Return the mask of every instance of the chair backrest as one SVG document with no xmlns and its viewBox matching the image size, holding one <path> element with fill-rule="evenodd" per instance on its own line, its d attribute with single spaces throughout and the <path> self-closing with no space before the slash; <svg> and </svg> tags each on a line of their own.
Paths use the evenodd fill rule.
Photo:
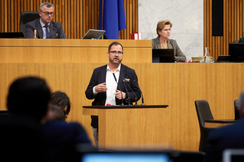
<svg viewBox="0 0 244 162">
<path fill-rule="evenodd" d="M 206 127 L 204 125 L 205 120 L 208 119 L 213 119 L 213 118 L 208 102 L 205 100 L 196 100 L 195 103 L 197 114 L 199 122 L 200 128 L 202 127 Z"/>
<path fill-rule="evenodd" d="M 22 32 L 24 35 L 25 37 L 25 29 L 26 23 L 27 23 L 36 19 L 40 17 L 38 12 L 36 11 L 23 11 L 22 13 L 21 11 L 20 24 L 19 28 L 20 27 L 19 29 L 21 33 Z"/>
<path fill-rule="evenodd" d="M 235 120 L 241 119 L 240 118 L 240 116 L 238 111 L 237 108 L 239 104 L 239 100 L 237 99 L 238 100 L 234 100 L 234 108 L 235 116 Z"/>
<path fill-rule="evenodd" d="M 204 152 L 205 152 L 205 149 L 209 132 L 213 130 L 214 129 L 208 128 L 206 128 L 204 124 L 205 120 L 208 119 L 213 119 L 213 118 L 208 102 L 205 100 L 196 100 L 195 103 L 197 114 L 199 122 L 200 129 L 201 135 L 199 147 L 199 151 Z"/>
</svg>

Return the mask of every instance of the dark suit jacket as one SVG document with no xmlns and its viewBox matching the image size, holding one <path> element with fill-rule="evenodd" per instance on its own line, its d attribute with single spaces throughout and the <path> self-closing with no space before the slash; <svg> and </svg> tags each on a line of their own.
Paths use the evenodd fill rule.
<svg viewBox="0 0 244 162">
<path fill-rule="evenodd" d="M 222 161 L 222 153 L 224 149 L 230 148 L 239 149 L 243 149 L 244 147 L 244 118 L 242 118 L 235 123 L 235 124 L 219 128 L 210 132 L 206 148 L 206 157 L 205 161 L 208 162 L 218 162 Z"/>
<path fill-rule="evenodd" d="M 53 121 L 47 123 L 43 125 L 43 130 L 44 136 L 47 141 L 48 151 L 49 155 L 49 159 L 55 161 L 80 161 L 81 158 L 79 153 L 76 150 L 77 143 L 78 144 L 86 144 L 87 148 L 89 147 L 93 147 L 85 131 L 82 126 L 78 123 L 67 123 L 64 121 Z"/>
<path fill-rule="evenodd" d="M 39 18 L 35 20 L 27 23 L 26 25 L 25 32 L 25 37 L 28 38 L 33 38 L 34 36 L 34 30 L 38 31 L 37 32 L 36 37 L 39 38 L 43 38 L 43 31 L 40 23 L 40 19 Z M 62 24 L 58 22 L 53 22 L 53 20 L 50 24 L 50 37 L 52 38 L 67 39 L 67 38 L 62 28 Z"/>
<path fill-rule="evenodd" d="M 239 43 L 244 43 L 244 37 L 243 37 L 239 39 Z"/>
<path fill-rule="evenodd" d="M 174 50 L 175 61 L 181 62 L 185 62 L 186 61 L 186 57 L 185 56 L 179 47 L 176 41 L 172 39 L 168 39 L 167 41 L 168 45 L 169 48 L 173 48 Z M 159 37 L 152 39 L 152 48 L 155 49 L 161 49 L 161 46 L 160 42 Z"/>
<path fill-rule="evenodd" d="M 141 95 L 141 91 L 138 84 L 138 79 L 136 74 L 134 70 L 122 64 L 121 63 L 120 75 L 119 77 L 117 89 L 122 91 L 125 92 L 126 92 L 125 84 L 127 86 L 127 90 L 130 92 L 127 92 L 127 96 L 129 97 L 132 102 L 134 102 L 140 99 Z M 98 105 L 103 106 L 105 105 L 106 97 L 106 92 L 99 93 L 96 95 L 93 94 L 93 87 L 101 83 L 107 82 L 106 81 L 106 77 L 107 65 L 104 65 L 104 66 L 96 68 L 93 72 L 90 82 L 85 92 L 87 98 L 90 99 L 95 99 L 92 103 L 92 105 Z M 92 121 L 91 126 L 95 128 L 98 128 L 98 120 L 96 116 L 92 116 Z M 123 78 L 128 78 L 130 79 L 129 84 L 131 88 L 132 88 L 134 92 L 132 92 L 128 86 L 123 82 Z M 116 98 L 116 105 L 120 105 L 122 102 L 122 101 Z M 125 104 L 128 104 L 128 100 L 124 100 Z"/>
<path fill-rule="evenodd" d="M 46 141 L 42 133 L 41 125 L 39 121 L 29 116 L 22 115 L 16 114 L 5 114 L 3 117 L 1 114 L 0 121 L 0 138 L 2 139 L 0 147 L 1 157 L 3 161 L 38 161 L 48 161 L 48 155 Z"/>
</svg>

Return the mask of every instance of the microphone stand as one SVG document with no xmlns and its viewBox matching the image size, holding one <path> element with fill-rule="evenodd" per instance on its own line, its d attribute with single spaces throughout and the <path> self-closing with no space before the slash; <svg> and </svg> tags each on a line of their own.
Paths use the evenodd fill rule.
<svg viewBox="0 0 244 162">
<path fill-rule="evenodd" d="M 136 103 L 135 103 L 137 106 L 137 95 L 136 94 L 131 87 L 128 82 L 128 80 L 127 82 L 125 78 L 124 77 L 123 81 L 126 82 L 132 92 L 134 92 L 136 97 L 135 98 Z M 140 90 L 142 98 L 142 104 L 140 105 L 145 105 L 144 102 L 143 94 L 142 93 L 141 88 Z M 122 75 L 122 77 L 123 77 L 123 76 Z"/>
<path fill-rule="evenodd" d="M 124 77 L 123 82 L 125 82 L 127 84 L 131 91 L 135 93 L 135 105 L 137 105 L 137 96 L 135 92 L 133 90 L 129 84 L 125 79 Z"/>
<path fill-rule="evenodd" d="M 124 80 L 123 78 L 123 81 L 122 81 L 126 90 L 126 91 L 128 94 L 128 90 Z M 128 102 L 128 105 L 131 105 L 131 103 L 129 95 L 128 96 L 128 100 L 127 98 Z"/>
<path fill-rule="evenodd" d="M 125 82 L 133 93 L 135 94 L 135 105 L 137 105 L 137 95 L 133 90 L 128 82 L 130 82 L 128 80 L 121 75 L 123 78 L 123 82 Z"/>
<path fill-rule="evenodd" d="M 121 105 L 124 105 L 124 103 L 123 100 L 124 102 L 123 98 L 122 91 L 120 86 L 117 81 L 116 77 L 114 73 L 112 73 L 115 80 L 115 81 L 119 87 L 120 89 L 122 101 Z"/>
<path fill-rule="evenodd" d="M 141 90 L 142 100 L 142 104 L 140 105 L 145 105 L 144 102 L 144 100 L 143 95 Z"/>
</svg>

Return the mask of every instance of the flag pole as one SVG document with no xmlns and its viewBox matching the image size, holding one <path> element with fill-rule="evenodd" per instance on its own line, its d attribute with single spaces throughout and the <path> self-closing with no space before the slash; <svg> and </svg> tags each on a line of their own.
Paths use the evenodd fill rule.
<svg viewBox="0 0 244 162">
<path fill-rule="evenodd" d="M 104 0 L 102 0 L 102 17 L 101 28 L 103 31 L 103 21 L 104 7 Z M 102 39 L 104 39 L 104 35 L 103 34 Z"/>
</svg>

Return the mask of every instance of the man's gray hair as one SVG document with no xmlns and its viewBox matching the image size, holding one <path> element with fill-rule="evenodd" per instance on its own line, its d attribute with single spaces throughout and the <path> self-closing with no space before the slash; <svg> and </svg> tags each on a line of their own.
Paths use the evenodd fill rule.
<svg viewBox="0 0 244 162">
<path fill-rule="evenodd" d="M 45 6 L 48 8 L 53 7 L 54 10 L 54 5 L 51 3 L 47 2 L 43 2 L 40 6 L 40 11 L 42 11 L 44 5 Z"/>
</svg>

